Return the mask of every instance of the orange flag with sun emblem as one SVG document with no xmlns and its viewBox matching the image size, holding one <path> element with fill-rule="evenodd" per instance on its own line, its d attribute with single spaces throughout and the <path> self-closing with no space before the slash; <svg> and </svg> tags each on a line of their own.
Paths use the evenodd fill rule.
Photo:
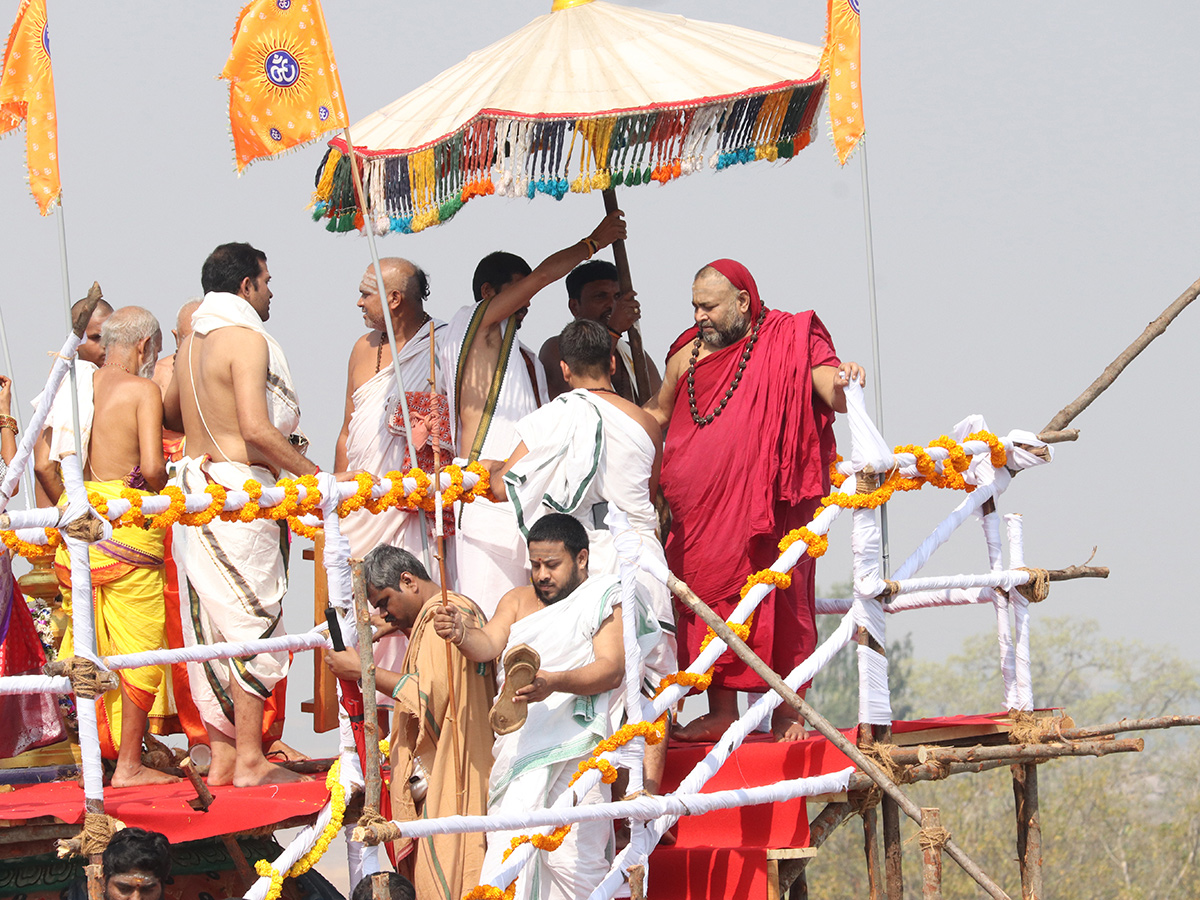
<svg viewBox="0 0 1200 900">
<path fill-rule="evenodd" d="M 829 0 L 826 42 L 821 61 L 821 70 L 827 80 L 828 103 L 833 141 L 839 161 L 843 166 L 864 133 L 860 71 L 860 29 L 859 0 Z"/>
<path fill-rule="evenodd" d="M 220 77 L 230 81 L 230 121 L 238 173 L 257 158 L 275 155 L 318 138 L 330 131 L 348 126 L 348 119 L 334 57 L 319 0 L 253 0 L 242 10 L 233 33 L 231 54 Z"/>
<path fill-rule="evenodd" d="M 23 0 L 8 40 L 0 73 L 0 135 L 13 130 L 24 120 L 26 125 L 27 164 L 30 187 L 42 215 L 47 215 L 59 201 L 61 193 L 57 152 L 57 123 L 45 0 Z"/>
</svg>

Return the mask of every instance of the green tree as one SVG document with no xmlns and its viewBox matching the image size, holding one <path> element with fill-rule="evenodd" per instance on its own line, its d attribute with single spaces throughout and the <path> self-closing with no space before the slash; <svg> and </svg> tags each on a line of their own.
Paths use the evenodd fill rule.
<svg viewBox="0 0 1200 900">
<path fill-rule="evenodd" d="M 1146 749 L 1143 753 L 1051 761 L 1038 767 L 1046 900 L 1178 900 L 1200 897 L 1200 734 L 1191 729 L 1145 732 Z M 1101 638 L 1095 621 L 1035 617 L 1032 634 L 1033 684 L 1038 707 L 1062 707 L 1082 725 L 1173 713 L 1194 714 L 1200 710 L 1200 668 L 1167 647 Z M 904 788 L 918 805 L 941 808 L 943 822 L 966 852 L 1013 896 L 1020 896 L 1011 777 L 1007 768 Z M 960 652 L 939 663 L 913 663 L 908 697 L 917 716 L 961 714 L 996 710 L 1003 702 L 995 634 L 967 638 Z M 867 886 L 860 821 L 852 818 L 828 840 L 807 869 L 810 898 L 866 898 Z M 949 900 L 983 897 L 984 893 L 948 857 L 944 862 L 943 896 Z M 913 839 L 903 848 L 907 894 L 919 892 L 922 854 Z M 916 824 L 904 818 L 901 833 L 907 840 L 916 835 Z"/>
</svg>

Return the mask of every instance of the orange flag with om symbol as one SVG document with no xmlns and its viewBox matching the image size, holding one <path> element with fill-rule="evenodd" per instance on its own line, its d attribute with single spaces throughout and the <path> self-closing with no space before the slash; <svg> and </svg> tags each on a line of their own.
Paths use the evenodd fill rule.
<svg viewBox="0 0 1200 900">
<path fill-rule="evenodd" d="M 826 42 L 821 61 L 821 70 L 827 80 L 828 103 L 833 141 L 840 164 L 844 165 L 864 133 L 860 71 L 860 29 L 859 0 L 829 0 Z"/>
<path fill-rule="evenodd" d="M 48 215 L 60 199 L 61 193 L 57 148 L 57 123 L 45 0 L 23 0 L 6 46 L 0 77 L 0 136 L 14 129 L 24 120 L 26 127 L 26 157 L 30 189 L 42 215 Z"/>
<path fill-rule="evenodd" d="M 272 156 L 317 139 L 331 130 L 347 127 L 348 119 L 335 60 L 319 0 L 254 0 L 243 8 L 233 32 L 231 53 L 220 77 L 230 81 L 230 122 L 238 173 L 257 158 Z"/>
</svg>

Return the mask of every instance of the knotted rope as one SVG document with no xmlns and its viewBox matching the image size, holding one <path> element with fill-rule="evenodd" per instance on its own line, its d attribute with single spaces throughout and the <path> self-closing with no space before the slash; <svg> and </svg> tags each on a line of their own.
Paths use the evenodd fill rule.
<svg viewBox="0 0 1200 900">
<path fill-rule="evenodd" d="M 89 856 L 103 854 L 114 834 L 125 827 L 123 823 L 103 813 L 86 812 L 81 832 L 77 838 L 58 841 L 56 852 L 59 858 L 66 858 L 73 855 Z"/>
<path fill-rule="evenodd" d="M 1015 586 L 1018 592 L 1031 602 L 1041 602 L 1047 598 L 1049 590 L 1049 570 L 1029 567 L 1016 567 L 1016 571 L 1024 571 L 1030 574 L 1030 580 L 1025 584 Z"/>
<path fill-rule="evenodd" d="M 357 823 L 352 836 L 353 840 L 372 846 L 392 841 L 398 840 L 401 836 L 400 828 L 384 817 L 379 811 L 372 809 L 364 809 Z"/>
<path fill-rule="evenodd" d="M 890 780 L 902 784 L 905 774 L 906 768 L 894 761 L 888 749 L 889 745 L 871 741 L 859 747 L 860 752 L 878 766 Z"/>
<path fill-rule="evenodd" d="M 856 794 L 849 800 L 853 815 L 864 816 L 878 805 L 882 796 L 882 792 L 879 787 L 874 785 L 865 791 Z"/>
<path fill-rule="evenodd" d="M 942 851 L 951 839 L 951 834 L 948 829 L 939 826 L 923 826 L 915 835 L 919 846 L 924 851 L 933 850 Z"/>
<path fill-rule="evenodd" d="M 119 688 L 119 679 L 115 672 L 100 669 L 94 661 L 75 656 L 65 659 L 57 660 L 47 664 L 44 668 L 45 674 L 53 676 L 65 676 L 70 679 L 74 694 L 81 699 L 92 700 L 109 690 Z"/>
<path fill-rule="evenodd" d="M 1061 731 L 1065 720 L 1058 717 L 1036 717 L 1030 712 L 1013 710 L 1009 712 L 1010 726 L 1008 737 L 1010 744 L 1047 743 L 1047 738 L 1056 737 L 1059 741 L 1063 741 Z"/>
</svg>

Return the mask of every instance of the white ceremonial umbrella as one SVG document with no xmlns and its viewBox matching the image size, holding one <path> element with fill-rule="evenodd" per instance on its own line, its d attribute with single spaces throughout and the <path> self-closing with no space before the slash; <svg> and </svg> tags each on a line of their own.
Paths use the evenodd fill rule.
<svg viewBox="0 0 1200 900">
<path fill-rule="evenodd" d="M 551 12 L 439 74 L 432 80 L 351 126 L 355 155 L 364 180 L 367 214 L 358 205 L 345 138 L 335 138 L 318 172 L 314 218 L 327 218 L 329 231 L 347 231 L 370 223 L 375 233 L 419 231 L 448 220 L 470 199 L 491 194 L 534 197 L 540 193 L 556 197 L 602 189 L 608 210 L 616 209 L 615 187 L 668 181 L 706 166 L 717 169 L 758 160 L 788 159 L 812 141 L 825 87 L 818 47 L 734 26 L 702 22 L 596 0 L 555 0 Z M 630 330 L 640 400 L 649 398 L 639 333 Z M 631 289 L 624 246 L 616 245 L 613 252 L 626 290 Z"/>
</svg>

